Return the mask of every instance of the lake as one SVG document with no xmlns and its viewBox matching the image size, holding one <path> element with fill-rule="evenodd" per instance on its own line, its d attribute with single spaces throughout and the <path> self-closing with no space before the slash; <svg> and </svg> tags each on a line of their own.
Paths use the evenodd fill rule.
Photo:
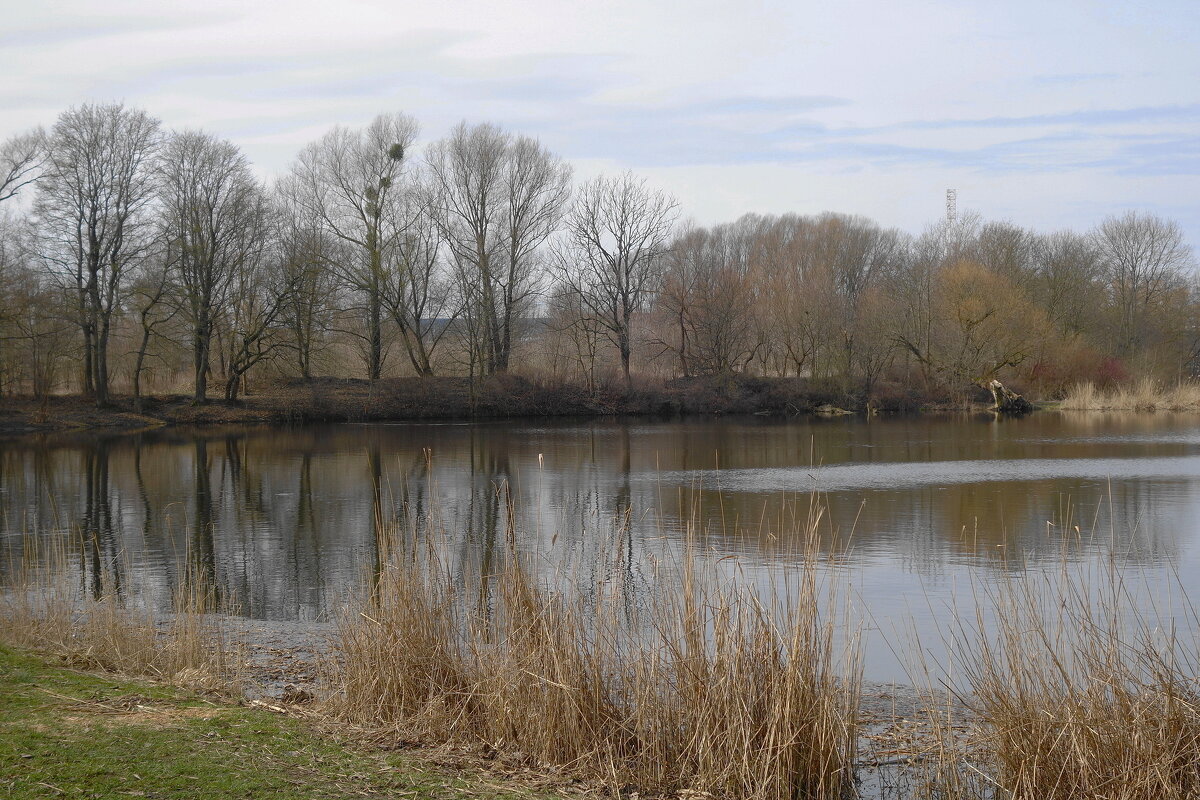
<svg viewBox="0 0 1200 800">
<path fill-rule="evenodd" d="M 434 520 L 448 564 L 464 573 L 485 572 L 511 541 L 549 574 L 567 575 L 579 586 L 620 584 L 633 596 L 661 578 L 653 565 L 679 558 L 685 541 L 723 560 L 721 569 L 762 588 L 793 563 L 798 529 L 818 508 L 827 568 L 839 575 L 864 634 L 866 678 L 873 681 L 907 681 L 901 652 L 919 646 L 940 661 L 949 618 L 975 606 L 978 587 L 1010 575 L 1055 575 L 1065 565 L 1118 564 L 1145 585 L 1147 602 L 1176 584 L 1200 599 L 1200 416 L 1039 413 L 1021 420 L 983 417 L 847 418 L 788 421 L 770 418 L 479 422 L 455 424 L 378 424 L 212 430 L 168 429 L 139 434 L 31 437 L 0 442 L 0 581 L 33 540 L 79 530 L 78 576 L 89 591 L 103 585 L 133 595 L 167 599 L 188 569 L 200 569 L 241 614 L 265 620 L 325 620 L 341 608 L 377 562 L 380 525 L 416 530 L 411 520 Z"/>
</svg>

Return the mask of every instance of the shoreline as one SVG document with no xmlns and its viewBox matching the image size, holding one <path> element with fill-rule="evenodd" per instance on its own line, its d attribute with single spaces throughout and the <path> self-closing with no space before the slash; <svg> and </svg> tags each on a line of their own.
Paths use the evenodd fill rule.
<svg viewBox="0 0 1200 800">
<path fill-rule="evenodd" d="M 239 425 L 279 426 L 316 423 L 462 421 L 476 420 L 627 417 L 658 419 L 747 415 L 804 418 L 883 414 L 989 413 L 991 406 L 981 401 L 950 402 L 947 398 L 922 398 L 912 392 L 871 407 L 843 394 L 812 386 L 808 380 L 733 377 L 683 378 L 651 385 L 607 385 L 592 392 L 574 384 L 552 383 L 507 375 L 472 382 L 464 378 L 394 378 L 375 380 L 321 378 L 278 381 L 237 402 L 214 399 L 195 405 L 189 395 L 159 395 L 143 397 L 141 411 L 135 411 L 131 396 L 116 395 L 108 408 L 98 408 L 83 395 L 55 395 L 42 398 L 8 397 L 0 399 L 0 436 L 17 437 L 31 434 L 93 431 L 134 432 L 166 427 Z"/>
</svg>

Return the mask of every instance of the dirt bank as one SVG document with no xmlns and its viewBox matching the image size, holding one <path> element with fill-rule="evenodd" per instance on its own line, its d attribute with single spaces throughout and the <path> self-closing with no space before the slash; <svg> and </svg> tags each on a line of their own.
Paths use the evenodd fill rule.
<svg viewBox="0 0 1200 800">
<path fill-rule="evenodd" d="M 845 408 L 860 411 L 864 403 L 801 379 L 774 379 L 737 376 L 686 378 L 627 386 L 621 383 L 590 390 L 578 385 L 505 375 L 474 381 L 463 378 L 398 378 L 373 381 L 326 378 L 278 381 L 235 403 L 215 400 L 196 405 L 187 395 L 145 397 L 138 412 L 129 397 L 116 396 L 108 408 L 99 408 L 81 396 L 57 396 L 40 399 L 13 397 L 0 399 L 0 435 L 19 435 L 38 432 L 96 429 L 131 430 L 168 425 L 291 424 L 311 422 L 410 421 L 485 418 L 619 415 L 656 416 L 750 414 L 798 416 Z M 898 393 L 882 410 L 912 411 L 938 399 Z"/>
</svg>

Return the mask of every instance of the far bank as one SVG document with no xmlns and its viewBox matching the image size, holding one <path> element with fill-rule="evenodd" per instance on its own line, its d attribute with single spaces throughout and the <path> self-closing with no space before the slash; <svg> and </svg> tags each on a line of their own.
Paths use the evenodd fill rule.
<svg viewBox="0 0 1200 800">
<path fill-rule="evenodd" d="M 473 380 L 458 377 L 388 378 L 373 381 L 339 378 L 289 379 L 267 384 L 260 391 L 234 402 L 212 399 L 200 405 L 184 394 L 143 397 L 139 407 L 130 396 L 117 396 L 103 409 L 81 395 L 54 395 L 41 398 L 11 397 L 0 399 L 0 433 L 9 435 L 77 429 L 131 430 L 168 425 L 286 424 L 329 422 L 428 421 L 542 417 L 639 416 L 662 418 L 696 415 L 756 415 L 793 416 L 852 413 L 917 413 L 923 411 L 986 410 L 992 397 L 982 388 L 959 397 L 894 386 L 871 400 L 802 378 L 769 378 L 734 375 L 680 378 L 664 381 L 608 384 L 592 390 L 577 384 L 510 375 Z"/>
</svg>

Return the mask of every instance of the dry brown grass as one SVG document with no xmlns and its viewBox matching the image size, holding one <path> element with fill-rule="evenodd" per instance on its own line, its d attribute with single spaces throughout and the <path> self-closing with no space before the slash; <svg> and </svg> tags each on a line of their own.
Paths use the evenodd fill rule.
<svg viewBox="0 0 1200 800">
<path fill-rule="evenodd" d="M 540 768 L 555 769 L 623 791 L 632 787 L 643 793 L 703 792 L 722 797 L 767 798 L 831 798 L 845 796 L 853 788 L 859 687 L 856 647 L 844 654 L 834 645 L 834 619 L 823 615 L 815 547 L 786 599 L 768 607 L 749 592 L 714 577 L 694 559 L 658 576 L 665 589 L 641 607 L 625 606 L 617 593 L 588 599 L 566 579 L 540 580 L 511 544 L 503 567 L 476 582 L 458 580 L 433 544 L 437 531 L 409 531 L 388 541 L 424 541 L 423 546 L 393 546 L 371 597 L 342 625 L 335 711 L 358 725 L 392 727 L 397 738 L 480 745 Z"/>
<path fill-rule="evenodd" d="M 1118 386 L 1108 390 L 1102 390 L 1089 383 L 1080 384 L 1070 389 L 1061 404 L 1062 409 L 1099 411 L 1114 410 L 1155 411 L 1191 411 L 1200 410 L 1200 385 L 1193 383 L 1179 383 L 1172 386 L 1166 386 L 1150 379 L 1144 379 L 1134 384 Z"/>
<path fill-rule="evenodd" d="M 1111 800 L 1179 800 L 1200 796 L 1200 694 L 1197 690 L 1197 642 L 1177 639 L 1159 611 L 1141 609 L 1119 568 L 1111 564 L 1099 575 L 1066 569 L 1054 579 L 1034 576 L 1006 581 L 987 595 L 997 620 L 989 625 L 979 618 L 973 628 L 960 623 L 955 636 L 962 677 L 970 691 L 961 698 L 975 718 L 966 738 L 953 732 L 950 714 L 937 719 L 939 747 L 927 768 L 929 794 L 940 797 L 1002 797 L 1017 800 L 1073 800 L 1078 797 Z"/>
<path fill-rule="evenodd" d="M 152 678 L 198 690 L 219 691 L 234 689 L 239 682 L 240 648 L 224 638 L 212 595 L 193 580 L 173 597 L 173 612 L 161 618 L 145 604 L 122 597 L 110 587 L 101 587 L 100 593 L 84 593 L 70 566 L 71 539 L 65 536 L 46 542 L 30 537 L 20 564 L 14 565 L 0 602 L 0 642 L 58 656 L 74 666 Z"/>
</svg>

